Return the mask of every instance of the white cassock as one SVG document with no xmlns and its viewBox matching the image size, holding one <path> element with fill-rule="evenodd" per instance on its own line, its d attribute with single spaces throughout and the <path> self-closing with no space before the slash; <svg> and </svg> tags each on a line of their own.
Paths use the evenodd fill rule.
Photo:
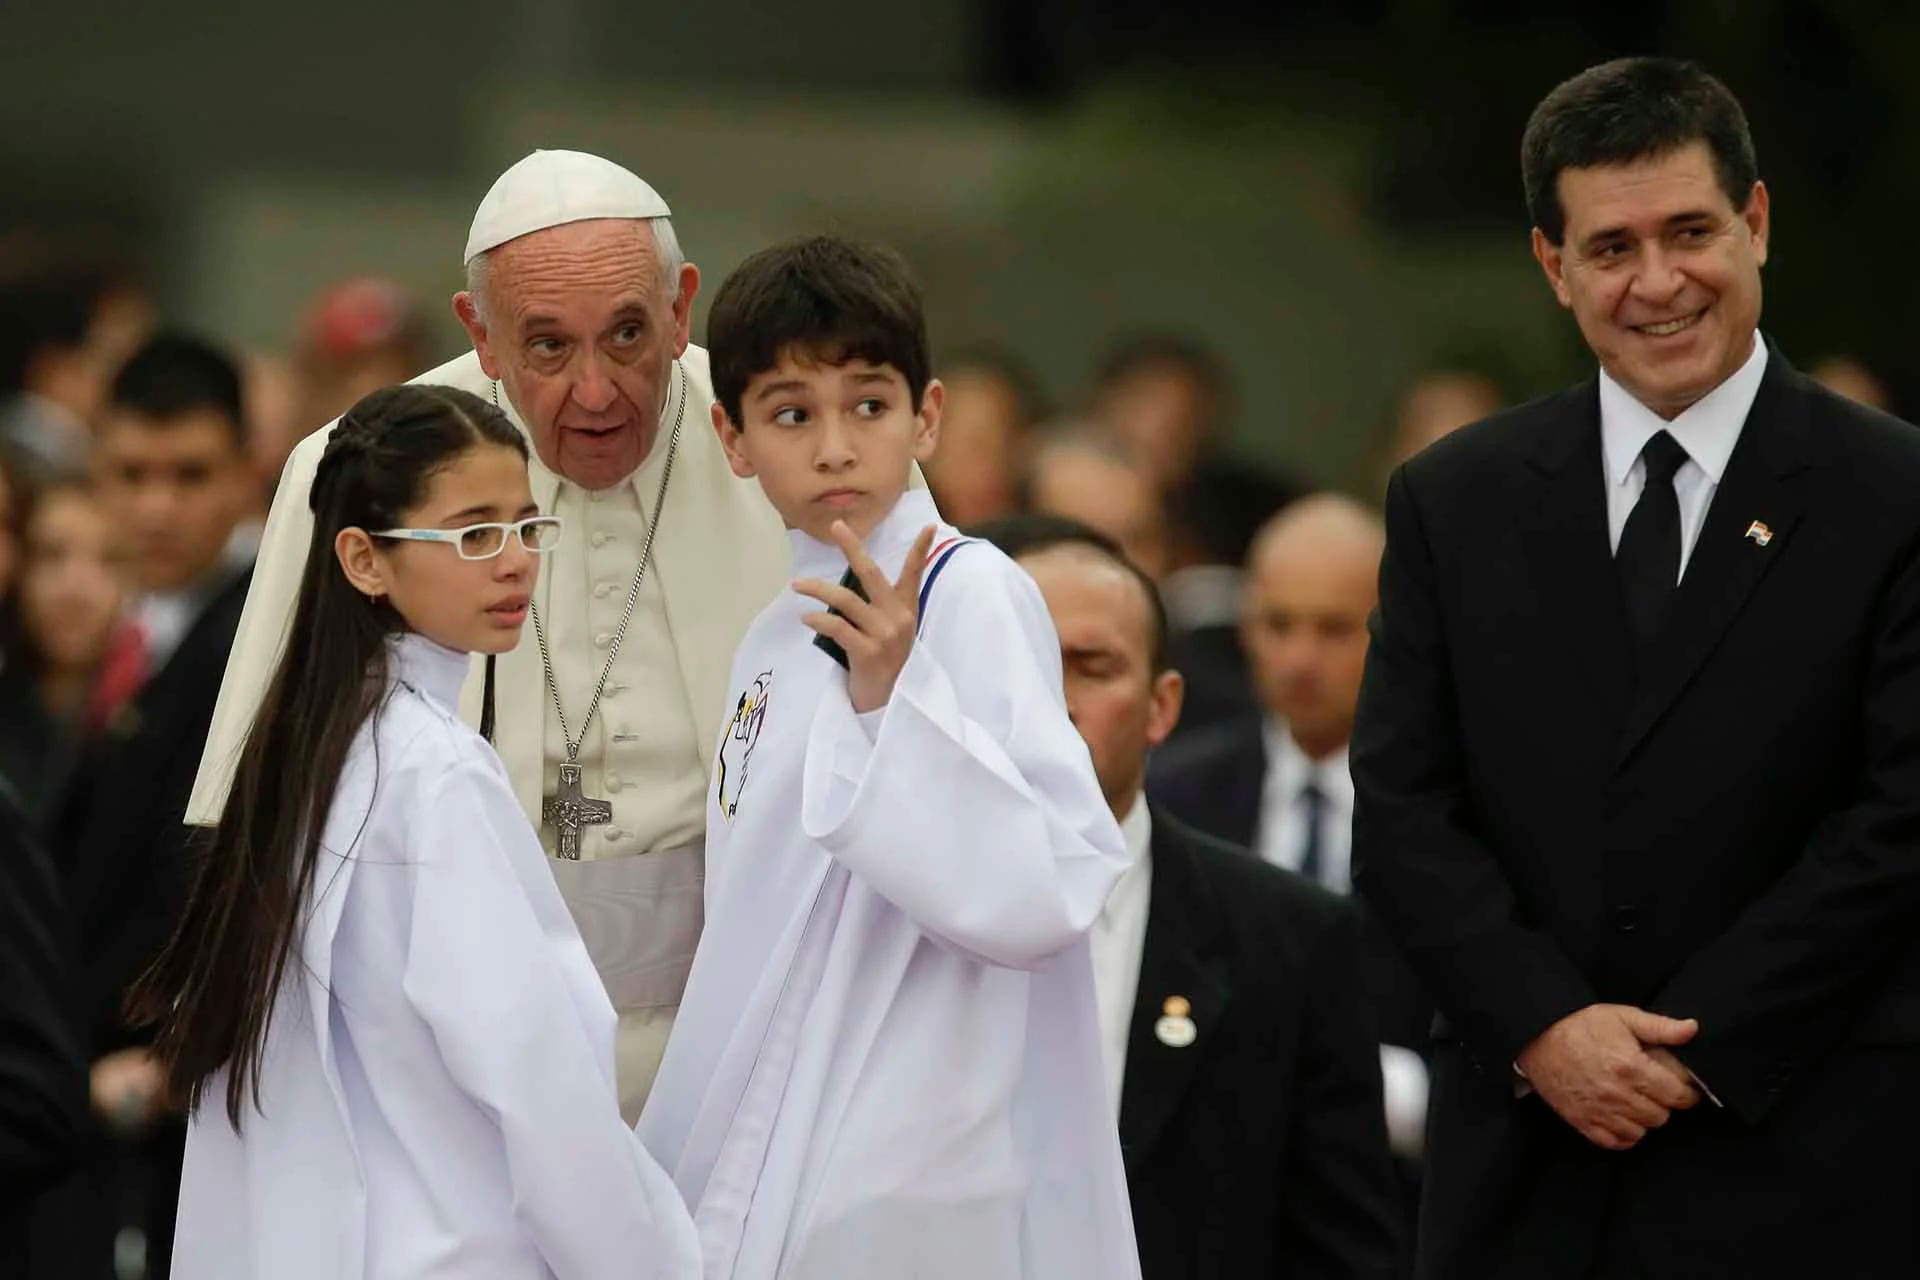
<svg viewBox="0 0 1920 1280">
<path fill-rule="evenodd" d="M 342 1280 L 347 1277 L 465 1280 L 698 1276 L 698 1240 L 675 1187 L 620 1118 L 613 1077 L 614 1014 L 494 753 L 455 713 L 468 658 L 411 635 L 390 642 L 389 698 L 356 737 L 332 805 L 300 938 L 276 1002 L 263 1062 L 260 1108 L 244 1110 L 238 1135 L 225 1114 L 226 1072 L 215 1076 L 189 1127 L 172 1272 L 184 1280 Z"/>
<path fill-rule="evenodd" d="M 708 1280 L 1127 1280 L 1139 1273 L 1116 1130 L 1106 1101 L 1086 932 L 1127 862 L 1121 837 L 1063 704 L 1058 639 L 1036 586 L 994 547 L 969 541 L 929 566 L 921 637 L 885 709 L 856 717 L 841 672 L 799 618 L 817 603 L 785 590 L 760 614 L 738 650 L 707 816 L 707 923 L 676 1030 L 639 1130 L 695 1210 Z M 911 540 L 938 515 L 925 491 L 909 491 L 866 543 L 881 569 L 897 575 Z M 838 550 L 794 532 L 794 575 L 836 580 L 847 567 Z"/>
<path fill-rule="evenodd" d="M 548 632 L 560 697 L 577 734 L 617 631 L 654 506 L 674 415 L 683 413 L 681 436 L 648 571 L 602 702 L 583 742 L 584 792 L 612 804 L 612 823 L 585 829 L 580 861 L 551 864 L 620 1017 L 618 1055 L 623 1111 L 634 1119 L 658 1065 L 701 928 L 701 858 L 708 752 L 726 694 L 727 656 L 765 601 L 784 584 L 788 553 L 781 526 L 754 483 L 733 477 L 710 424 L 712 396 L 705 350 L 689 345 L 672 376 L 657 444 L 634 477 L 605 491 L 586 492 L 531 459 L 529 473 L 535 502 L 568 522 L 560 545 L 543 566 L 534 598 Z M 332 423 L 296 445 L 279 483 L 186 819 L 198 825 L 216 825 L 243 740 L 284 643 L 313 526 L 307 496 Z M 530 623 L 517 647 L 497 663 L 495 742 L 524 815 L 553 853 L 553 831 L 541 825 L 543 798 L 554 793 L 565 746 Z M 471 351 L 414 380 L 460 388 L 493 400 L 495 387 Z M 461 701 L 470 724 L 479 722 L 484 663 L 475 659 Z M 526 430 L 506 395 L 497 402 L 518 428 Z"/>
</svg>

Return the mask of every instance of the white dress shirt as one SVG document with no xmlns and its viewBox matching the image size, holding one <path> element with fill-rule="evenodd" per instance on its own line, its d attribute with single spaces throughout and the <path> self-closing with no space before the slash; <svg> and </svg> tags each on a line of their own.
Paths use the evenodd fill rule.
<svg viewBox="0 0 1920 1280">
<path fill-rule="evenodd" d="M 1263 860 L 1294 872 L 1300 869 L 1306 848 L 1308 803 L 1303 791 L 1311 783 L 1324 795 L 1318 881 L 1326 888 L 1345 895 L 1350 889 L 1351 830 L 1354 806 L 1354 790 L 1348 763 L 1348 750 L 1345 746 L 1317 761 L 1308 757 L 1282 722 L 1269 719 L 1264 730 L 1267 763 L 1256 849 Z"/>
<path fill-rule="evenodd" d="M 1130 864 L 1110 893 L 1105 907 L 1088 932 L 1104 1061 L 1113 1112 L 1118 1116 L 1133 1009 L 1136 1002 L 1151 891 L 1151 820 L 1145 799 L 1137 795 L 1121 827 Z"/>
<path fill-rule="evenodd" d="M 1598 386 L 1611 546 L 1617 551 L 1625 524 L 1645 485 L 1645 466 L 1639 455 L 1648 441 L 1661 430 L 1668 431 L 1688 455 L 1674 476 L 1673 485 L 1680 512 L 1681 538 L 1680 573 L 1684 572 L 1711 503 L 1762 381 L 1768 356 L 1765 342 L 1755 333 L 1752 352 L 1740 369 L 1669 422 L 1644 406 L 1602 369 Z"/>
</svg>

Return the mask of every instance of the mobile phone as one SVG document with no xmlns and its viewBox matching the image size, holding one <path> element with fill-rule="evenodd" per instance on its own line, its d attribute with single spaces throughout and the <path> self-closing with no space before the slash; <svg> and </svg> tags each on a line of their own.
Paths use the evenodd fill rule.
<svg viewBox="0 0 1920 1280">
<path fill-rule="evenodd" d="M 813 644 L 845 669 L 849 669 L 849 660 L 842 646 L 826 635 L 816 634 Z M 871 600 L 857 573 L 850 567 L 840 580 L 839 585 L 850 590 L 864 601 Z M 830 616 L 845 617 L 839 609 L 833 608 L 829 610 Z"/>
</svg>

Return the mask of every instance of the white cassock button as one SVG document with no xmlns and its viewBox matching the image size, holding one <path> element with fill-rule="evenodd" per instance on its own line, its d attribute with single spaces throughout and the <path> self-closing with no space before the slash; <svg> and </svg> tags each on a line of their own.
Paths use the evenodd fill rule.
<svg viewBox="0 0 1920 1280">
<path fill-rule="evenodd" d="M 608 829 L 605 834 L 605 840 L 609 843 L 615 842 L 625 838 L 626 834 L 622 829 Z"/>
<path fill-rule="evenodd" d="M 604 780 L 607 790 L 611 792 L 617 792 L 623 789 L 624 784 L 620 776 L 616 773 L 608 773 Z"/>
<path fill-rule="evenodd" d="M 590 502 L 597 503 L 602 500 L 602 490 L 591 489 L 586 492 Z"/>
<path fill-rule="evenodd" d="M 594 640 L 595 646 L 603 648 L 608 647 L 611 642 L 611 634 L 605 631 L 596 634 Z"/>
<path fill-rule="evenodd" d="M 612 584 L 606 582 L 602 582 L 595 585 L 593 592 L 595 598 L 603 599 L 610 595 L 613 589 Z"/>
<path fill-rule="evenodd" d="M 1163 1003 L 1163 1016 L 1155 1022 L 1155 1035 L 1160 1042 L 1172 1048 L 1184 1048 L 1193 1044 L 1197 1037 L 1197 1028 L 1190 1015 L 1191 1009 L 1190 1003 L 1184 996 L 1169 996 Z"/>
<path fill-rule="evenodd" d="M 612 536 L 603 531 L 594 533 L 591 538 L 591 545 L 596 548 L 600 548 L 605 546 L 612 541 Z"/>
</svg>

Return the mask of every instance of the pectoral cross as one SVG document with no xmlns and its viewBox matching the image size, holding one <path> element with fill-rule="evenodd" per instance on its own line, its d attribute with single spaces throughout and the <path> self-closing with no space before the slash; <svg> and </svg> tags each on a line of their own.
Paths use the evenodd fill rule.
<svg viewBox="0 0 1920 1280">
<path fill-rule="evenodd" d="M 561 859 L 577 861 L 580 857 L 581 827 L 608 824 L 612 818 L 612 808 L 610 802 L 584 796 L 582 789 L 582 766 L 563 762 L 559 767 L 558 793 L 544 800 L 542 811 L 543 824 L 553 827 L 557 836 L 556 854 Z"/>
</svg>

